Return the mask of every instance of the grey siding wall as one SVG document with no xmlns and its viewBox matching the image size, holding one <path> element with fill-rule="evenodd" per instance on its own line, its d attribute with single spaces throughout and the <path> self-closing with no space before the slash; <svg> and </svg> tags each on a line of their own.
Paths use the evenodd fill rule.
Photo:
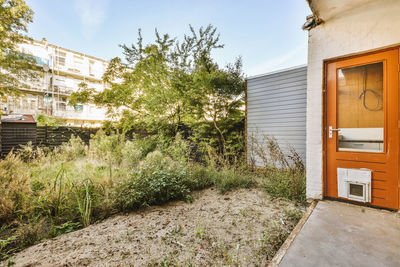
<svg viewBox="0 0 400 267">
<path fill-rule="evenodd" d="M 306 157 L 306 102 L 307 66 L 302 66 L 268 74 L 247 78 L 247 150 L 248 160 L 252 157 L 256 159 L 256 165 L 262 166 L 262 161 L 257 156 L 255 152 L 255 143 L 262 144 L 264 140 L 264 135 L 274 137 L 286 154 L 289 150 L 289 146 L 293 147 L 303 160 L 304 164 Z"/>
</svg>

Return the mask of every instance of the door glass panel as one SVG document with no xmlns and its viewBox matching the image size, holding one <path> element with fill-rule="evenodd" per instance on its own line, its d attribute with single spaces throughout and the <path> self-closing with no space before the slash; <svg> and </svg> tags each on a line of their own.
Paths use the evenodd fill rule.
<svg viewBox="0 0 400 267">
<path fill-rule="evenodd" d="M 338 129 L 339 151 L 383 152 L 384 136 L 384 118 L 383 87 L 383 62 L 349 68 L 339 69 L 338 73 L 337 122 Z"/>
</svg>

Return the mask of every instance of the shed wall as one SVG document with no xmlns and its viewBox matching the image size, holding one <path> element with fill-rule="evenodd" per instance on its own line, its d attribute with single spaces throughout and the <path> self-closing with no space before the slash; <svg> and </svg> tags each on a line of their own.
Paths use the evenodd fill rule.
<svg viewBox="0 0 400 267">
<path fill-rule="evenodd" d="M 37 136 L 36 131 L 36 123 L 14 123 L 6 122 L 8 123 L 3 122 L 1 125 L 0 137 L 1 139 L 1 157 L 6 156 L 11 150 L 16 149 L 20 149 L 21 145 L 25 145 L 29 142 L 36 146 L 36 140 Z"/>
<path fill-rule="evenodd" d="M 294 148 L 305 164 L 306 156 L 306 96 L 307 70 L 306 66 L 301 66 L 290 69 L 263 75 L 247 79 L 247 151 L 248 163 L 254 159 L 257 166 L 264 166 L 263 162 L 257 155 L 256 150 L 257 144 L 265 144 L 265 140 L 264 135 L 275 138 L 285 153 L 289 153 L 289 147 Z"/>
</svg>

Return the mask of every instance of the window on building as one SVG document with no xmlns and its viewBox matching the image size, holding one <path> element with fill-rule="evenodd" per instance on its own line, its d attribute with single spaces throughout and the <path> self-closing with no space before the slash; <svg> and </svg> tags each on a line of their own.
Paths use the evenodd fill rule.
<svg viewBox="0 0 400 267">
<path fill-rule="evenodd" d="M 10 112 L 15 110 L 15 99 L 13 97 L 9 97 L 8 102 L 8 111 L 10 111 Z"/>
<path fill-rule="evenodd" d="M 59 97 L 61 98 L 57 98 L 56 106 L 57 110 L 64 111 L 66 110 L 67 103 L 67 99 L 63 97 Z"/>
<path fill-rule="evenodd" d="M 82 64 L 83 60 L 83 57 L 82 56 L 74 55 L 74 63 L 77 64 Z"/>
<path fill-rule="evenodd" d="M 37 110 L 37 98 L 38 97 L 34 96 L 33 97 L 29 99 L 29 109 L 33 112 Z"/>
<path fill-rule="evenodd" d="M 75 111 L 80 112 L 84 111 L 83 110 L 83 104 L 77 104 L 75 107 Z"/>
<path fill-rule="evenodd" d="M 83 61 L 83 57 L 74 55 L 74 66 L 77 71 L 79 71 L 82 67 Z"/>
<path fill-rule="evenodd" d="M 44 97 L 40 95 L 38 97 L 38 109 L 40 110 L 44 109 Z"/>
<path fill-rule="evenodd" d="M 49 95 L 45 95 L 44 98 L 44 105 L 46 109 L 50 109 L 51 105 L 51 96 Z"/>
<path fill-rule="evenodd" d="M 28 103 L 28 99 L 25 97 L 23 97 L 22 100 L 22 107 L 19 107 L 23 109 L 28 109 L 29 108 Z"/>
<path fill-rule="evenodd" d="M 56 54 L 56 65 L 59 66 L 65 66 L 66 58 L 66 53 L 64 52 L 57 51 Z"/>
<path fill-rule="evenodd" d="M 79 73 L 81 72 L 83 61 L 84 60 L 82 56 L 80 56 L 74 55 L 73 58 L 73 64 L 72 64 L 68 66 L 68 70 L 72 72 Z"/>
<path fill-rule="evenodd" d="M 95 62 L 93 60 L 89 60 L 89 74 L 90 76 L 94 76 L 94 66 Z"/>
</svg>

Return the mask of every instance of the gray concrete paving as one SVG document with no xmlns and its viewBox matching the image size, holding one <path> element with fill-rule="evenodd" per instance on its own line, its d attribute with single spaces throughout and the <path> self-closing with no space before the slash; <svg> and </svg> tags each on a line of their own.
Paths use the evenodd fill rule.
<svg viewBox="0 0 400 267">
<path fill-rule="evenodd" d="M 334 201 L 320 201 L 287 251 L 280 264 L 279 267 L 294 266 L 361 266 L 365 267 L 370 266 L 387 266 L 400 267 L 400 214 L 393 212 L 370 208 Z"/>
</svg>

